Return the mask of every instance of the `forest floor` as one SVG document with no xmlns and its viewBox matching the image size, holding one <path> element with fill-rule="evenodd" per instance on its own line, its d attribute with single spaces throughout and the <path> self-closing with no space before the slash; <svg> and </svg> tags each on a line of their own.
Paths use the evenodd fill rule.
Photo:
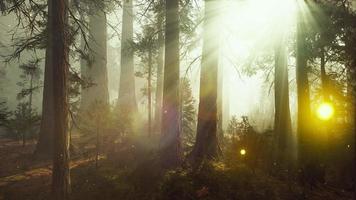
<svg viewBox="0 0 356 200">
<path fill-rule="evenodd" d="M 167 171 L 160 169 L 154 152 L 149 151 L 137 143 L 120 153 L 125 158 L 107 159 L 102 156 L 97 169 L 95 165 L 95 161 L 91 155 L 79 154 L 72 157 L 71 165 L 71 177 L 72 191 L 71 200 L 93 200 L 130 199 L 134 200 L 155 199 L 179 200 L 190 199 L 210 199 L 266 200 L 273 199 L 288 200 L 299 199 L 322 200 L 344 200 L 351 199 L 351 193 L 327 186 L 322 186 L 312 190 L 302 190 L 298 184 L 284 181 L 256 170 L 253 174 L 246 166 L 240 166 L 233 168 L 227 168 L 222 164 L 217 164 L 199 174 L 195 174 L 186 169 L 180 169 L 173 171 Z M 24 148 L 17 140 L 0 139 L 0 200 L 50 200 L 51 160 L 35 160 L 32 154 L 35 146 L 35 141 L 28 142 Z"/>
</svg>

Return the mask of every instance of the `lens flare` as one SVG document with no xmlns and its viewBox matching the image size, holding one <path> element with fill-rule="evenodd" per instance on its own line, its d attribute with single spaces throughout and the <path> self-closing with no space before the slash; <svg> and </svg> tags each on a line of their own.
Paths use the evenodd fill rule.
<svg viewBox="0 0 356 200">
<path fill-rule="evenodd" d="M 246 151 L 245 149 L 241 149 L 240 151 L 240 155 L 245 156 L 247 152 Z"/>
<path fill-rule="evenodd" d="M 327 103 L 324 103 L 320 104 L 317 110 L 318 117 L 322 120 L 328 120 L 332 117 L 334 113 L 334 109 L 332 105 L 333 104 Z"/>
</svg>

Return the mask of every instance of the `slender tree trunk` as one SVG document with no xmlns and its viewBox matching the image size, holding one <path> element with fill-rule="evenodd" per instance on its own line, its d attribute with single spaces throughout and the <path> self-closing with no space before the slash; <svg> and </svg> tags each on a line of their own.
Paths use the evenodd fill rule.
<svg viewBox="0 0 356 200">
<path fill-rule="evenodd" d="M 29 108 L 28 113 L 27 113 L 30 118 L 32 117 L 32 105 L 33 93 L 32 88 L 33 90 L 33 75 L 31 72 L 30 77 L 30 87 L 29 102 L 29 106 L 28 104 Z M 23 147 L 27 146 L 26 145 L 27 136 L 27 132 L 29 132 L 31 135 L 32 127 L 28 126 L 27 131 L 26 129 L 23 133 Z"/>
<path fill-rule="evenodd" d="M 39 137 L 34 154 L 39 157 L 52 157 L 53 153 L 53 142 L 54 116 L 54 97 L 53 90 L 54 92 L 53 67 L 52 63 L 53 59 L 52 56 L 52 52 L 48 41 L 48 44 L 46 48 L 45 59 L 44 82 L 43 94 L 42 107 L 42 118 L 40 128 Z M 51 9 L 48 9 L 48 24 L 51 21 L 52 13 Z M 50 7 L 52 0 L 48 0 L 49 7 Z M 48 25 L 49 32 L 50 31 L 50 26 Z"/>
<path fill-rule="evenodd" d="M 222 141 L 224 132 L 223 127 L 223 119 L 224 121 L 223 114 L 223 94 L 224 96 L 223 87 L 223 65 L 219 65 L 218 68 L 218 81 L 217 100 L 217 104 L 218 122 L 217 126 L 218 128 L 218 135 L 219 141 Z"/>
<path fill-rule="evenodd" d="M 136 116 L 138 111 L 136 99 L 135 88 L 134 53 L 131 44 L 133 40 L 133 0 L 124 0 L 123 3 L 122 31 L 121 40 L 121 66 L 120 81 L 119 90 L 118 105 L 121 112 L 127 116 L 131 122 Z M 129 129 L 133 129 L 130 126 Z"/>
<path fill-rule="evenodd" d="M 25 147 L 26 145 L 26 131 L 27 131 L 29 130 L 24 130 L 22 134 L 22 147 Z"/>
<path fill-rule="evenodd" d="M 205 0 L 205 4 L 204 27 L 202 61 L 201 65 L 200 82 L 199 108 L 198 113 L 198 120 L 196 141 L 192 152 L 193 162 L 199 164 L 204 159 L 215 159 L 218 155 L 217 121 L 217 94 L 218 76 L 219 38 L 218 29 L 215 25 L 217 24 L 216 17 L 218 11 L 216 8 L 218 1 L 214 0 Z"/>
<path fill-rule="evenodd" d="M 88 30 L 85 30 L 84 28 L 85 33 L 81 33 L 80 48 L 81 52 L 82 50 L 80 61 L 80 67 L 81 77 L 83 80 L 87 80 L 89 77 L 88 70 L 89 72 L 88 65 L 88 60 L 87 55 L 89 46 L 88 45 L 89 41 L 89 37 L 87 33 Z M 82 86 L 81 91 L 81 95 L 80 108 L 84 108 L 89 104 L 88 102 L 90 99 L 90 95 L 86 87 L 87 86 Z M 85 13 L 79 13 L 80 17 L 81 22 L 87 24 L 86 18 L 84 14 Z"/>
<path fill-rule="evenodd" d="M 312 147 L 314 139 L 315 139 L 312 133 L 311 128 L 312 119 L 311 114 L 309 84 L 308 78 L 307 59 L 306 34 L 306 23 L 302 14 L 302 9 L 299 9 L 298 15 L 297 32 L 297 45 L 296 68 L 297 96 L 298 107 L 297 122 L 298 148 L 298 158 L 299 166 L 302 170 L 302 180 L 311 179 L 310 174 L 311 170 L 316 167 L 315 163 L 316 161 L 315 152 L 313 152 Z"/>
<path fill-rule="evenodd" d="M 356 127 L 355 123 L 353 127 L 354 131 L 354 161 L 353 172 L 354 174 L 353 173 L 354 183 L 354 200 L 356 200 L 356 129 L 355 125 Z M 356 121 L 356 96 L 355 96 L 354 97 L 353 101 L 354 105 L 354 124 Z M 354 86 L 354 95 L 355 95 L 356 95 L 356 86 Z M 354 82 L 356 83 L 356 78 L 354 78 Z M 354 77 L 356 77 L 356 72 L 355 75 Z M 356 71 L 356 69 L 354 69 L 355 71 Z"/>
<path fill-rule="evenodd" d="M 29 102 L 29 112 L 31 115 L 32 111 L 32 105 L 33 93 L 32 89 L 33 91 L 33 74 L 31 74 L 30 77 L 30 87 Z"/>
<path fill-rule="evenodd" d="M 162 114 L 162 130 L 161 155 L 162 165 L 165 167 L 174 167 L 180 164 L 181 160 L 181 149 L 180 128 L 179 120 L 180 122 L 179 111 L 179 84 L 180 80 L 179 69 L 179 29 L 179 0 L 166 0 L 166 16 L 165 39 L 165 50 L 164 73 L 163 99 Z"/>
<path fill-rule="evenodd" d="M 162 120 L 161 116 L 162 112 L 162 107 L 163 87 L 163 74 L 164 54 L 164 44 L 163 25 L 163 21 L 162 16 L 158 16 L 158 26 L 159 30 L 158 35 L 158 41 L 159 47 L 157 59 L 157 76 L 156 95 L 155 116 L 156 130 L 160 135 L 161 131 L 161 124 Z"/>
<path fill-rule="evenodd" d="M 150 48 L 149 52 L 148 59 L 148 67 L 149 65 L 148 72 L 148 136 L 150 137 L 152 134 L 152 83 L 151 85 L 152 77 L 152 51 Z"/>
<path fill-rule="evenodd" d="M 349 91 L 348 89 L 349 94 L 348 94 L 350 99 L 349 100 L 350 104 L 349 107 L 352 111 L 350 112 L 351 124 L 351 131 L 353 128 L 354 140 L 354 144 L 353 148 L 354 150 L 353 169 L 353 184 L 354 190 L 353 199 L 356 200 L 356 123 L 355 125 L 356 119 L 356 60 L 355 58 L 351 58 L 353 59 L 349 67 L 350 68 L 348 72 L 350 76 L 349 83 Z"/>
<path fill-rule="evenodd" d="M 96 148 L 95 163 L 96 169 L 98 169 L 99 151 L 99 146 L 100 144 L 99 137 L 100 130 L 99 126 L 100 126 L 98 123 L 96 133 Z"/>
<path fill-rule="evenodd" d="M 277 157 L 278 161 L 282 164 L 286 164 L 287 158 L 291 158 L 292 154 L 291 151 L 292 145 L 291 147 L 292 132 L 290 111 L 289 100 L 289 92 L 288 69 L 288 65 L 286 47 L 284 40 L 284 36 L 285 35 L 281 34 L 281 41 L 276 44 L 275 51 L 275 79 L 274 83 L 275 89 L 275 111 L 274 128 L 276 136 L 277 142 Z"/>
<path fill-rule="evenodd" d="M 89 64 L 87 69 L 86 69 L 89 80 L 90 78 L 93 82 L 93 86 L 86 89 L 82 92 L 86 93 L 83 97 L 81 104 L 85 110 L 95 102 L 101 102 L 105 104 L 109 104 L 108 78 L 107 71 L 107 21 L 105 12 L 101 10 L 96 10 L 92 9 L 93 13 L 89 17 L 89 34 L 90 32 L 89 41 Z"/>
<path fill-rule="evenodd" d="M 68 0 L 49 0 L 49 13 L 52 13 L 49 17 L 49 38 L 48 49 L 56 62 L 51 62 L 52 70 L 53 88 L 54 110 L 53 114 L 54 119 L 53 134 L 54 138 L 52 180 L 52 199 L 57 200 L 64 200 L 68 199 L 70 191 L 70 180 L 68 134 L 68 98 L 67 94 L 68 84 L 68 54 L 69 50 L 67 37 L 67 27 L 68 17 L 67 12 Z"/>
<path fill-rule="evenodd" d="M 326 72 L 325 65 L 326 67 L 325 51 L 324 47 L 321 48 L 320 57 L 321 63 L 320 67 L 321 73 L 322 93 L 322 96 L 325 101 L 329 101 L 330 97 L 329 99 L 328 82 L 328 78 Z"/>
</svg>

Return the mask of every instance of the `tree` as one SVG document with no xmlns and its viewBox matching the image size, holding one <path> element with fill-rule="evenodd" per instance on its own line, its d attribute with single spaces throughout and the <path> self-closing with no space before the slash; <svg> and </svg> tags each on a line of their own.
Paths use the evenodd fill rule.
<svg viewBox="0 0 356 200">
<path fill-rule="evenodd" d="M 10 116 L 12 115 L 12 114 L 11 110 L 10 112 L 8 106 L 6 105 L 6 101 L 0 101 L 0 127 L 6 127 L 8 125 Z"/>
<path fill-rule="evenodd" d="M 188 78 L 181 78 L 180 87 L 181 103 L 180 101 L 181 109 L 180 117 L 181 119 L 181 126 L 182 144 L 184 153 L 190 153 L 194 144 L 196 129 L 196 110 L 195 103 L 196 103 L 192 93 L 192 90 L 190 82 Z"/>
<path fill-rule="evenodd" d="M 180 122 L 179 113 L 179 83 L 180 79 L 179 71 L 180 67 L 179 60 L 179 9 L 179 0 L 166 0 L 166 15 L 165 38 L 165 50 L 164 73 L 163 95 L 162 116 L 162 127 L 161 156 L 162 163 L 164 167 L 174 167 L 179 165 L 181 161 L 181 146 L 180 133 L 179 120 Z"/>
<path fill-rule="evenodd" d="M 224 136 L 223 123 L 224 118 L 223 113 L 224 112 L 223 107 L 223 95 L 224 97 L 223 91 L 224 87 L 223 82 L 224 82 L 223 75 L 223 67 L 224 66 L 220 65 L 218 67 L 218 82 L 217 101 L 217 105 L 218 121 L 217 128 L 218 134 L 218 138 L 221 143 Z"/>
<path fill-rule="evenodd" d="M 28 101 L 29 111 L 31 112 L 32 107 L 33 93 L 39 89 L 40 87 L 39 83 L 40 81 L 40 75 L 41 71 L 39 67 L 39 59 L 35 59 L 37 60 L 29 61 L 29 63 L 20 65 L 20 69 L 22 70 L 22 74 L 20 76 L 22 79 L 22 81 L 17 83 L 20 87 L 21 85 L 22 89 L 19 94 L 18 92 L 17 98 L 20 100 L 28 96 L 29 97 Z"/>
<path fill-rule="evenodd" d="M 126 115 L 131 122 L 137 114 L 138 110 L 137 106 L 135 90 L 134 63 L 134 54 L 133 50 L 131 46 L 133 41 L 133 0 L 124 0 L 123 3 L 122 29 L 121 48 L 121 61 L 120 66 L 121 70 L 120 77 L 119 93 L 118 102 L 118 106 L 121 113 Z M 128 128 L 128 129 L 132 131 L 132 121 Z"/>
<path fill-rule="evenodd" d="M 81 105 L 84 110 L 94 102 L 99 101 L 109 104 L 108 78 L 107 71 L 107 23 L 106 14 L 104 8 L 98 7 L 90 9 L 89 20 L 89 40 L 88 44 L 89 52 L 89 58 L 88 62 L 82 61 L 83 65 L 87 64 L 87 68 L 86 68 L 84 73 L 87 77 L 92 83 L 90 87 L 83 89 L 82 94 Z M 94 4 L 96 6 L 100 5 Z"/>
<path fill-rule="evenodd" d="M 66 0 L 57 0 L 55 1 L 49 0 L 48 5 L 48 49 L 52 57 L 51 62 L 53 83 L 53 115 L 54 120 L 53 133 L 53 137 L 54 141 L 53 146 L 53 158 L 52 181 L 52 199 L 57 200 L 65 200 L 69 198 L 70 188 L 69 152 L 68 137 L 67 131 L 68 127 L 68 101 L 67 92 L 68 86 L 67 82 L 68 68 L 68 53 L 69 53 L 67 29 L 68 17 L 67 11 L 68 1 Z"/>
<path fill-rule="evenodd" d="M 28 135 L 33 135 L 34 129 L 33 131 L 34 126 L 38 121 L 38 117 L 37 112 L 34 111 L 32 107 L 33 93 L 40 88 L 39 82 L 41 70 L 40 71 L 39 65 L 40 59 L 36 59 L 34 60 L 28 62 L 30 63 L 20 65 L 20 69 L 23 71 L 20 77 L 22 81 L 17 83 L 17 85 L 21 86 L 22 90 L 18 94 L 16 99 L 21 100 L 28 96 L 29 100 L 25 103 L 20 103 L 17 108 L 17 109 L 14 113 L 15 118 L 12 125 L 19 126 L 17 127 L 22 130 L 18 131 L 22 136 L 22 145 L 25 146 Z"/>
<path fill-rule="evenodd" d="M 299 7 L 297 19 L 296 54 L 296 71 L 297 93 L 297 102 L 298 106 L 297 115 L 297 126 L 298 148 L 298 157 L 299 167 L 301 168 L 302 172 L 301 176 L 303 181 L 314 179 L 306 176 L 313 176 L 316 174 L 312 174 L 316 167 L 316 161 L 315 152 L 313 152 L 312 145 L 315 138 L 313 137 L 310 124 L 312 119 L 311 115 L 310 98 L 307 61 L 308 59 L 307 53 L 308 53 L 306 44 L 307 24 L 302 12 L 302 9 Z"/>
<path fill-rule="evenodd" d="M 33 138 L 34 137 L 36 132 L 35 128 L 36 128 L 40 120 L 40 116 L 38 116 L 36 111 L 35 110 L 30 108 L 30 103 L 28 102 L 24 102 L 26 103 L 20 103 L 18 104 L 16 109 L 13 113 L 13 117 L 7 120 L 6 127 L 11 134 L 15 134 L 16 138 L 21 139 L 22 141 L 23 148 L 26 144 L 27 138 L 31 137 Z"/>
<path fill-rule="evenodd" d="M 156 93 L 155 102 L 156 100 L 155 109 L 155 128 L 158 133 L 161 133 L 162 111 L 163 83 L 164 51 L 164 31 L 163 27 L 164 23 L 164 1 L 160 0 L 158 3 L 156 10 L 157 25 L 158 33 L 158 39 L 157 37 L 159 49 L 157 56 L 157 74 L 156 89 Z"/>
<path fill-rule="evenodd" d="M 42 105 L 42 116 L 40 128 L 39 137 L 34 154 L 38 156 L 48 157 L 52 157 L 53 153 L 53 130 L 55 121 L 54 116 L 54 93 L 53 95 L 54 89 L 53 69 L 52 60 L 53 62 L 52 52 L 49 46 L 47 44 L 45 55 L 45 62 L 44 77 Z M 48 24 L 50 18 L 51 12 L 50 8 L 48 8 Z M 47 25 L 47 35 L 49 35 L 49 24 Z M 52 0 L 48 0 L 48 7 L 49 5 Z"/>
<path fill-rule="evenodd" d="M 108 136 L 110 132 L 110 128 L 112 128 L 114 123 L 113 122 L 113 117 L 109 105 L 100 101 L 96 101 L 91 104 L 85 111 L 85 117 L 80 121 L 84 124 L 81 128 L 81 132 L 82 134 L 80 143 L 84 145 L 93 144 L 95 145 L 95 165 L 97 169 L 99 165 L 99 159 L 100 153 L 103 149 L 104 145 L 102 145 L 104 138 Z"/>
<path fill-rule="evenodd" d="M 275 75 L 274 79 L 275 99 L 275 111 L 274 128 L 275 134 L 277 141 L 278 153 L 277 151 L 278 162 L 285 163 L 286 159 L 290 157 L 291 146 L 290 145 L 292 131 L 291 122 L 290 110 L 289 103 L 289 90 L 288 71 L 288 67 L 287 54 L 285 44 L 285 34 L 281 33 L 280 41 L 277 41 L 275 48 Z"/>
<path fill-rule="evenodd" d="M 141 72 L 135 72 L 136 76 L 147 79 L 147 88 L 144 88 L 144 94 L 147 95 L 148 113 L 148 136 L 151 136 L 152 132 L 152 87 L 153 73 L 154 57 L 157 53 L 157 36 L 155 30 L 155 28 L 149 25 L 145 25 L 143 28 L 143 32 L 142 35 L 137 35 L 138 41 L 133 46 L 134 49 L 138 51 L 138 54 L 141 59 L 142 63 L 144 64 L 143 69 Z"/>
<path fill-rule="evenodd" d="M 217 26 L 216 28 L 218 11 L 216 8 L 218 1 L 212 0 L 205 0 L 204 28 L 203 39 L 203 47 L 201 68 L 200 77 L 200 92 L 199 99 L 198 120 L 196 141 L 191 155 L 194 163 L 199 164 L 205 159 L 214 159 L 218 157 L 219 152 L 217 132 L 217 96 L 218 74 L 219 42 L 219 32 Z"/>
</svg>

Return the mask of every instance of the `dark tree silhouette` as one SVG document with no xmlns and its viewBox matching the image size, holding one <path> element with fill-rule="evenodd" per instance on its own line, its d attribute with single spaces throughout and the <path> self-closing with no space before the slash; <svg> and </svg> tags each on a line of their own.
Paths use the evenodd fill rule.
<svg viewBox="0 0 356 200">
<path fill-rule="evenodd" d="M 200 78 L 200 87 L 197 132 L 196 141 L 192 152 L 193 162 L 199 164 L 204 159 L 213 159 L 217 157 L 219 150 L 218 146 L 217 127 L 217 96 L 218 74 L 219 45 L 218 34 L 219 36 L 218 28 L 214 26 L 217 24 L 217 15 L 218 9 L 215 8 L 218 1 L 212 0 L 205 0 L 204 30 L 202 60 Z"/>
<path fill-rule="evenodd" d="M 179 0 L 166 0 L 166 16 L 165 39 L 165 51 L 164 74 L 163 96 L 162 117 L 162 130 L 161 153 L 161 158 L 163 166 L 168 167 L 178 166 L 181 161 L 181 146 L 179 122 L 180 121 L 179 112 L 179 80 L 180 82 L 179 73 L 179 9 Z"/>
<path fill-rule="evenodd" d="M 134 62 L 134 52 L 131 46 L 133 39 L 133 0 L 124 0 L 123 3 L 122 31 L 121 40 L 122 41 L 121 46 L 121 62 L 120 66 L 121 70 L 120 76 L 118 104 L 120 111 L 132 122 L 136 116 L 138 111 L 135 91 Z M 128 127 L 129 130 L 132 130 L 132 124 Z"/>
<path fill-rule="evenodd" d="M 57 62 L 51 62 L 52 70 L 51 76 L 53 79 L 53 101 L 54 105 L 53 110 L 53 116 L 54 120 L 53 127 L 53 137 L 54 141 L 53 146 L 53 157 L 52 190 L 52 199 L 57 200 L 64 200 L 68 199 L 70 190 L 70 182 L 68 134 L 68 99 L 67 92 L 68 86 L 67 82 L 68 78 L 68 53 L 69 49 L 68 44 L 68 28 L 67 30 L 68 16 L 67 12 L 68 1 L 64 0 L 56 0 L 54 1 L 50 0 L 48 6 L 49 11 L 48 28 L 49 37 L 48 44 L 48 50 L 51 52 L 52 60 Z"/>
</svg>

